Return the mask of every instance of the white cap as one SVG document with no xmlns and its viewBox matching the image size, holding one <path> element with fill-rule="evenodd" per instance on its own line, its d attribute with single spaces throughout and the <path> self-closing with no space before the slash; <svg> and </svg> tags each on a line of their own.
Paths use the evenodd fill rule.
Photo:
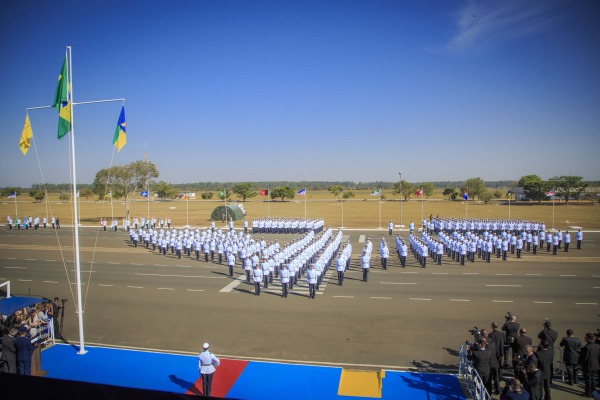
<svg viewBox="0 0 600 400">
<path fill-rule="evenodd" d="M 204 348 L 202 349 L 208 349 L 209 347 L 209 343 L 207 343 L 205 342 L 202 347 Z"/>
</svg>

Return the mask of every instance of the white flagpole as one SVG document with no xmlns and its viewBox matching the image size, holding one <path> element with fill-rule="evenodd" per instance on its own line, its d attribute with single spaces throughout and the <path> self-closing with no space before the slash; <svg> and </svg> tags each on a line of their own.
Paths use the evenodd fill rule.
<svg viewBox="0 0 600 400">
<path fill-rule="evenodd" d="M 467 198 L 465 199 L 466 207 L 466 217 L 464 218 L 468 218 L 468 204 L 469 196 L 468 191 L 467 189 L 466 196 Z"/>
<path fill-rule="evenodd" d="M 381 188 L 379 188 L 379 195 L 378 193 L 379 199 L 379 229 L 383 228 L 382 227 L 381 222 Z"/>
<path fill-rule="evenodd" d="M 189 226 L 189 191 L 186 190 L 186 227 Z"/>
<path fill-rule="evenodd" d="M 308 218 L 307 217 L 307 196 L 306 189 L 305 187 L 305 191 L 304 195 L 305 199 L 304 216 L 304 219 Z"/>
<path fill-rule="evenodd" d="M 18 218 L 18 214 L 17 199 L 17 195 L 16 188 L 14 193 L 15 195 L 14 199 L 15 207 L 15 222 L 16 222 Z"/>
<path fill-rule="evenodd" d="M 421 193 L 422 203 L 421 201 L 422 205 L 422 216 L 421 221 L 423 221 L 424 217 L 423 219 L 424 215 L 423 208 L 424 200 L 423 195 L 424 197 L 423 193 Z"/>
<path fill-rule="evenodd" d="M 553 193 L 552 198 L 552 228 L 554 231 L 555 227 L 555 215 L 554 211 L 555 211 L 554 207 L 555 203 L 555 199 L 554 197 L 555 195 Z"/>
<path fill-rule="evenodd" d="M 344 228 L 344 199 L 342 199 L 342 223 L 340 228 Z"/>
<path fill-rule="evenodd" d="M 509 221 L 511 218 L 511 211 L 510 207 L 511 205 L 510 192 L 508 196 L 509 212 Z"/>
<path fill-rule="evenodd" d="M 83 318 L 83 310 L 81 286 L 81 271 L 80 260 L 79 237 L 78 204 L 76 196 L 74 201 L 74 229 L 75 251 L 76 276 L 77 286 L 77 300 L 80 346 L 78 354 L 85 354 Z M 71 47 L 67 46 L 68 59 L 69 63 L 67 75 L 67 85 L 70 86 L 70 105 L 71 127 L 71 164 L 73 180 L 73 189 L 72 191 L 75 196 L 77 192 L 76 179 L 75 146 L 74 121 L 73 96 L 72 71 L 72 62 Z"/>
<path fill-rule="evenodd" d="M 228 228 L 228 223 L 227 206 L 227 195 L 225 185 L 224 187 L 224 195 L 225 213 L 225 221 Z"/>
<path fill-rule="evenodd" d="M 270 202 L 269 198 L 270 194 L 269 195 L 269 190 L 271 190 L 270 187 L 269 189 L 267 184 L 267 192 L 266 199 L 268 206 L 268 218 L 270 218 Z"/>
</svg>

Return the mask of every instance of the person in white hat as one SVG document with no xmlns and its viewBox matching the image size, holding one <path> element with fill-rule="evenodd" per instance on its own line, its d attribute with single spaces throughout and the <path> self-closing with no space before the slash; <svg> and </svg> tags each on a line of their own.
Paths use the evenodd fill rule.
<svg viewBox="0 0 600 400">
<path fill-rule="evenodd" d="M 209 343 L 204 343 L 202 347 L 203 347 L 203 351 L 198 355 L 199 361 L 199 371 L 201 375 L 204 396 L 211 396 L 212 383 L 213 375 L 216 370 L 215 366 L 216 367 L 220 366 L 220 361 L 214 354 L 209 351 Z"/>
</svg>

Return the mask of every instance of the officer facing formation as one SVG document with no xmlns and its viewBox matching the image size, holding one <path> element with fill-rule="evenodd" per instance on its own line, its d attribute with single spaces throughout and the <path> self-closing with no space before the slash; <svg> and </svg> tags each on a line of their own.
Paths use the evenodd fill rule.
<svg viewBox="0 0 600 400">
<path fill-rule="evenodd" d="M 210 396 L 211 394 L 213 376 L 216 369 L 220 364 L 220 360 L 213 353 L 209 351 L 209 344 L 204 342 L 203 347 L 203 351 L 199 353 L 198 357 L 199 361 L 198 367 L 200 375 L 201 375 L 203 392 L 204 396 Z"/>
</svg>

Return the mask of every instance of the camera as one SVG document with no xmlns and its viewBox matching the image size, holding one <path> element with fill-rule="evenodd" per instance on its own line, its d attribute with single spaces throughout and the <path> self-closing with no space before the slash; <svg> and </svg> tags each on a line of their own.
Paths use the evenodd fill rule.
<svg viewBox="0 0 600 400">
<path fill-rule="evenodd" d="M 509 311 L 508 310 L 506 317 L 505 315 L 505 319 L 507 322 L 512 320 L 512 313 Z"/>
</svg>

